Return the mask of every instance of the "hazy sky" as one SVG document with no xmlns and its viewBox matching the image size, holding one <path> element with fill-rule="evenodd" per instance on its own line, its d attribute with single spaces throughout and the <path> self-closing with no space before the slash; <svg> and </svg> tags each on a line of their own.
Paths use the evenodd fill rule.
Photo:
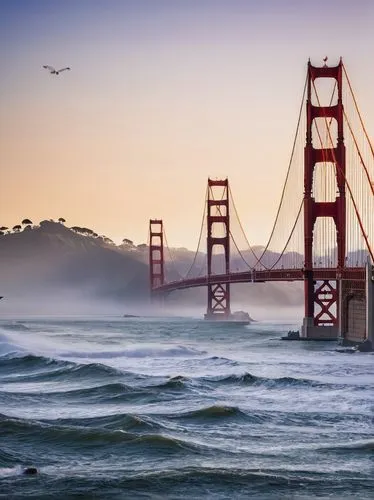
<svg viewBox="0 0 374 500">
<path fill-rule="evenodd" d="M 27 216 L 36 223 L 45 218 L 65 217 L 68 225 L 83 225 L 117 240 L 127 237 L 138 243 L 147 241 L 148 219 L 158 217 L 164 219 L 170 246 L 196 247 L 202 213 L 207 177 L 229 177 L 238 208 L 249 239 L 253 244 L 266 242 L 273 222 L 289 160 L 308 58 L 318 65 L 326 54 L 332 64 L 343 56 L 370 134 L 374 135 L 374 2 L 370 0 L 3 0 L 0 4 L 0 225 L 12 226 Z M 73 69 L 56 77 L 41 68 L 45 64 L 61 67 L 69 65 Z"/>
</svg>

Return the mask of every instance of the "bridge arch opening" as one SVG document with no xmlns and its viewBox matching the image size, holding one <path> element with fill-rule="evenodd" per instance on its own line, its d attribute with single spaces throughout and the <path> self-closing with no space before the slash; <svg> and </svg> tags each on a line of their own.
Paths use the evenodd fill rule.
<svg viewBox="0 0 374 500">
<path fill-rule="evenodd" d="M 336 174 L 336 167 L 335 163 L 331 162 L 319 162 L 315 164 L 313 175 L 312 196 L 316 202 L 333 202 L 336 200 L 338 189 Z"/>
<path fill-rule="evenodd" d="M 315 222 L 313 232 L 313 267 L 318 268 L 332 268 L 337 267 L 337 232 L 335 223 L 333 217 L 320 217 Z"/>
<path fill-rule="evenodd" d="M 328 117 L 317 117 L 313 119 L 312 126 L 312 140 L 314 149 L 322 150 L 328 148 L 336 148 L 338 141 L 338 124 L 335 118 L 333 118 L 326 116 Z M 326 153 L 326 160 L 328 156 Z"/>
<path fill-rule="evenodd" d="M 226 255 L 225 246 L 222 244 L 215 244 L 212 250 L 211 275 L 219 274 L 226 274 Z"/>
<path fill-rule="evenodd" d="M 221 222 L 212 222 L 211 225 L 211 234 L 215 237 L 220 237 L 222 238 L 227 236 L 228 234 L 228 229 L 226 224 Z"/>
<path fill-rule="evenodd" d="M 314 79 L 312 91 L 311 100 L 312 105 L 317 106 L 333 106 L 337 105 L 338 99 L 337 85 L 337 81 L 335 78 L 327 77 L 318 77 Z"/>
</svg>

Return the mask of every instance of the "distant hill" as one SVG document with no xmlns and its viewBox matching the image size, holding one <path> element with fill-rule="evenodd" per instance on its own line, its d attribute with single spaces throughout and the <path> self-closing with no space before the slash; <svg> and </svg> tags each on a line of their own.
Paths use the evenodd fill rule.
<svg viewBox="0 0 374 500">
<path fill-rule="evenodd" d="M 85 299 L 110 300 L 129 302 L 144 300 L 148 295 L 148 269 L 145 252 L 131 246 L 117 246 L 101 238 L 80 234 L 60 223 L 43 221 L 40 225 L 29 229 L 0 236 L 0 293 L 7 298 L 18 297 L 23 299 L 37 296 L 43 298 L 59 300 L 61 296 L 66 297 L 80 297 Z"/>
<path fill-rule="evenodd" d="M 6 309 L 6 304 L 30 303 L 29 311 L 40 310 L 41 306 L 50 303 L 56 306 L 66 302 L 66 310 L 74 309 L 78 302 L 91 303 L 98 307 L 102 304 L 115 304 L 118 311 L 122 312 L 131 311 L 140 304 L 149 304 L 149 290 L 148 249 L 146 245 L 135 246 L 130 240 L 124 240 L 123 244 L 117 246 L 109 238 L 101 237 L 89 229 L 73 227 L 69 228 L 58 222 L 43 221 L 37 226 L 27 225 L 23 230 L 19 225 L 15 232 L 6 232 L 0 235 L 0 295 L 4 295 L 6 300 L 2 302 L 2 310 Z M 303 300 L 301 283 L 276 284 L 266 283 L 264 284 L 241 284 L 232 288 L 232 300 L 241 307 L 256 305 L 299 306 Z M 169 259 L 165 265 L 167 279 L 176 279 L 190 268 L 193 261 L 194 253 L 186 249 L 173 249 L 173 262 Z M 206 299 L 206 290 L 202 288 L 171 293 L 167 298 L 167 303 L 171 306 L 204 307 Z M 197 258 L 191 271 L 191 275 L 196 275 L 205 264 L 206 256 L 202 253 Z"/>
</svg>

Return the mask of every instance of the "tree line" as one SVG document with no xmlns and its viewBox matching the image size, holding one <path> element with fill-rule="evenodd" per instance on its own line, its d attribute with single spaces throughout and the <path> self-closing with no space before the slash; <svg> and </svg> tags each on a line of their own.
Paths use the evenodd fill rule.
<svg viewBox="0 0 374 500">
<path fill-rule="evenodd" d="M 42 222 L 57 222 L 50 218 L 49 221 L 41 221 L 38 226 L 34 226 L 32 220 L 28 218 L 24 218 L 21 223 L 16 225 L 11 228 L 4 226 L 0 226 L 0 236 L 7 234 L 19 233 L 26 230 L 26 231 L 38 227 L 44 223 Z M 80 235 L 100 240 L 109 245 L 117 246 L 116 245 L 113 240 L 108 237 L 104 235 L 100 235 L 94 231 L 88 228 L 84 227 L 76 226 L 71 226 L 70 230 Z M 138 249 L 143 250 L 149 246 L 145 244 L 135 245 L 133 241 L 127 238 L 124 238 L 119 246 L 120 248 L 127 249 Z M 62 216 L 56 221 L 63 225 L 67 222 Z"/>
</svg>

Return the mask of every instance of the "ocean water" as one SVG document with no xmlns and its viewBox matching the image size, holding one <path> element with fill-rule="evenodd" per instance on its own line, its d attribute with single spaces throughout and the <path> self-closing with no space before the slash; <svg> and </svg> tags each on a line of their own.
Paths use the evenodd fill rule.
<svg viewBox="0 0 374 500">
<path fill-rule="evenodd" d="M 279 341 L 280 336 L 298 325 L 260 322 L 246 327 L 213 325 L 193 318 L 104 318 L 38 318 L 0 321 L 0 498 L 67 499 L 71 498 L 182 499 L 372 499 L 374 494 L 374 355 L 365 353 L 343 354 L 335 351 L 336 343 L 298 342 Z M 22 474 L 23 467 L 36 466 L 40 473 L 32 477 Z"/>
</svg>

